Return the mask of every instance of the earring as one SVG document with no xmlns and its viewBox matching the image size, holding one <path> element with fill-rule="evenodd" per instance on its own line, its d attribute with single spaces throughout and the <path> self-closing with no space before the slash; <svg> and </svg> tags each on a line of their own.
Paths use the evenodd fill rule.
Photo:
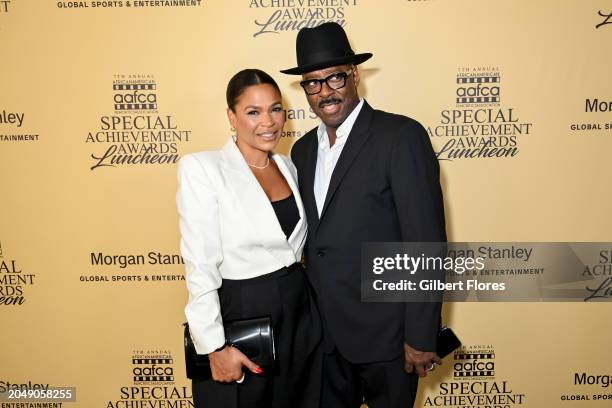
<svg viewBox="0 0 612 408">
<path fill-rule="evenodd" d="M 233 132 L 237 131 L 236 130 L 233 126 L 229 129 Z"/>
</svg>

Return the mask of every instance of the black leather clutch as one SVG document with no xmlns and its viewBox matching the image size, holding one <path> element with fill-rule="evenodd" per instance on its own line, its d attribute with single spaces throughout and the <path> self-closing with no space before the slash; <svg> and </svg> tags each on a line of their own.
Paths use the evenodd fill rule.
<svg viewBox="0 0 612 408">
<path fill-rule="evenodd" d="M 437 349 L 436 354 L 441 358 L 443 358 L 461 346 L 461 342 L 452 330 L 448 327 L 442 326 L 439 331 L 438 335 L 437 344 Z"/>
<path fill-rule="evenodd" d="M 272 367 L 275 360 L 275 349 L 272 325 L 269 317 L 257 318 L 224 322 L 225 336 L 228 344 L 239 349 L 243 353 L 251 360 L 262 368 L 266 373 L 265 367 Z M 186 373 L 189 379 L 207 380 L 211 378 L 211 374 L 210 363 L 207 355 L 203 355 L 197 354 L 189 331 L 189 327 L 188 323 L 184 323 L 184 341 L 185 351 Z"/>
</svg>

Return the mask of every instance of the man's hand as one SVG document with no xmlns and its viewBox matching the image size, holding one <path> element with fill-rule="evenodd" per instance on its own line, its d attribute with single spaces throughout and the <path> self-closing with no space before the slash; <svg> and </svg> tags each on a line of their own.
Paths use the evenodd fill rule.
<svg viewBox="0 0 612 408">
<path fill-rule="evenodd" d="M 235 381 L 240 382 L 243 377 L 244 379 L 243 369 L 243 365 L 252 372 L 256 374 L 260 374 L 264 371 L 249 359 L 241 352 L 236 348 L 227 345 L 223 350 L 208 354 L 209 358 L 213 380 L 220 382 L 231 382 Z"/>
<path fill-rule="evenodd" d="M 435 352 L 426 352 L 417 350 L 411 347 L 407 344 L 404 344 L 405 370 L 408 374 L 414 371 L 421 377 L 425 377 L 429 371 L 434 369 L 436 364 L 442 364 L 442 362 Z"/>
</svg>

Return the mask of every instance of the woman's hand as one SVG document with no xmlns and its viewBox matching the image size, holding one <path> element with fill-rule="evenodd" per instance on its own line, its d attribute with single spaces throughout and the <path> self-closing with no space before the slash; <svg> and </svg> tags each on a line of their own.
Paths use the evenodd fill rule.
<svg viewBox="0 0 612 408">
<path fill-rule="evenodd" d="M 209 358 L 213 380 L 221 382 L 231 382 L 240 380 L 243 376 L 243 372 L 242 367 L 244 366 L 253 373 L 258 374 L 263 373 L 263 370 L 244 355 L 241 351 L 234 347 L 228 346 L 221 350 L 208 354 Z"/>
</svg>

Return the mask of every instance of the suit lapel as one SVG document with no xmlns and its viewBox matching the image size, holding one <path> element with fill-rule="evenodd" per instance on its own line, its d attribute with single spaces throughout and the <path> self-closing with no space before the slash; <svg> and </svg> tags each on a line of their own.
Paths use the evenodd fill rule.
<svg viewBox="0 0 612 408">
<path fill-rule="evenodd" d="M 227 179 L 227 187 L 242 210 L 249 224 L 252 228 L 254 236 L 258 237 L 261 244 L 276 258 L 284 264 L 288 265 L 294 262 L 294 254 L 286 239 L 269 199 L 248 166 L 234 141 L 231 138 L 222 150 L 224 161 L 223 160 L 224 173 Z M 286 248 L 278 245 L 286 241 Z"/>
<path fill-rule="evenodd" d="M 306 154 L 303 178 L 304 183 L 303 192 L 304 204 L 307 209 L 307 214 L 312 215 L 308 220 L 308 226 L 311 233 L 314 234 L 318 227 L 319 221 L 319 217 L 314 194 L 314 183 L 318 154 L 318 143 L 316 129 L 315 129 L 309 143 L 306 147 Z"/>
<path fill-rule="evenodd" d="M 373 110 L 368 103 L 364 101 L 364 104 L 349 134 L 345 145 L 341 153 L 337 163 L 333 171 L 320 218 L 322 220 L 331 201 L 340 183 L 369 136 L 369 131 L 370 123 L 372 118 Z"/>
</svg>

